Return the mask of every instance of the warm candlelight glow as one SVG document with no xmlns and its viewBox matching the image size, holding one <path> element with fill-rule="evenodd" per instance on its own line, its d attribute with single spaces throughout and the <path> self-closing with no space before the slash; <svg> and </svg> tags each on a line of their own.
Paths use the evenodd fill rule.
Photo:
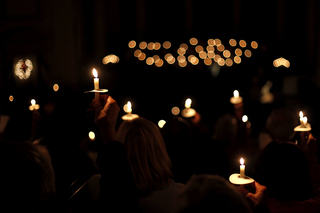
<svg viewBox="0 0 320 213">
<path fill-rule="evenodd" d="M 299 113 L 300 118 L 303 118 L 303 112 L 301 110 Z"/>
<path fill-rule="evenodd" d="M 159 128 L 163 128 L 164 124 L 165 126 L 166 121 L 164 120 L 160 120 L 158 123 Z"/>
<path fill-rule="evenodd" d="M 95 78 L 98 78 L 98 74 L 96 69 L 94 68 L 93 67 L 92 73 Z"/>
<path fill-rule="evenodd" d="M 31 101 L 31 105 L 34 106 L 35 106 L 36 102 L 35 99 L 32 99 Z"/>
<path fill-rule="evenodd" d="M 243 115 L 242 117 L 242 121 L 245 122 L 249 121 L 248 120 L 248 116 L 247 115 Z M 242 157 L 241 159 L 243 160 Z"/>
<path fill-rule="evenodd" d="M 245 176 L 245 169 L 244 160 L 242 157 L 240 160 L 240 178 L 244 178 Z"/>
<path fill-rule="evenodd" d="M 125 112 L 130 113 L 132 112 L 132 105 L 130 101 L 128 101 L 127 104 L 127 111 Z"/>
<path fill-rule="evenodd" d="M 37 110 L 40 108 L 39 104 L 36 104 L 36 103 L 35 99 L 32 99 L 31 102 L 31 106 L 30 104 L 29 109 L 30 111 Z"/>
<path fill-rule="evenodd" d="M 185 102 L 185 108 L 190 108 L 191 106 L 191 104 L 192 102 L 190 98 L 188 98 Z"/>
<path fill-rule="evenodd" d="M 242 157 L 240 160 L 240 164 L 243 165 L 244 165 L 244 159 Z"/>
<path fill-rule="evenodd" d="M 302 120 L 303 121 L 303 125 L 306 125 L 308 120 L 306 116 L 304 116 Z"/>
<path fill-rule="evenodd" d="M 94 140 L 95 138 L 95 133 L 92 131 L 90 131 L 88 135 L 90 139 L 90 140 Z"/>
<path fill-rule="evenodd" d="M 238 98 L 239 97 L 239 93 L 238 90 L 234 90 L 233 94 L 235 98 Z"/>
</svg>

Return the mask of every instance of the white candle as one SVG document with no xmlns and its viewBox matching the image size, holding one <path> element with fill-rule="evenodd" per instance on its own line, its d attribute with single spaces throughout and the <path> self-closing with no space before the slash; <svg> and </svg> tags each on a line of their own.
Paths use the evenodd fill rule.
<svg viewBox="0 0 320 213">
<path fill-rule="evenodd" d="M 187 100 L 186 98 L 185 104 L 185 108 L 190 108 L 191 106 L 192 101 L 191 100 L 189 97 Z"/>
<path fill-rule="evenodd" d="M 94 67 L 92 71 L 94 78 L 94 90 L 99 90 L 99 80 L 97 71 Z M 98 99 L 99 101 L 99 93 L 97 92 L 95 92 L 95 99 Z"/>
<path fill-rule="evenodd" d="M 242 157 L 240 160 L 240 178 L 244 178 L 245 176 L 245 169 L 244 160 Z"/>
<path fill-rule="evenodd" d="M 300 120 L 300 125 L 303 125 L 303 112 L 301 111 L 299 112 Z"/>
</svg>

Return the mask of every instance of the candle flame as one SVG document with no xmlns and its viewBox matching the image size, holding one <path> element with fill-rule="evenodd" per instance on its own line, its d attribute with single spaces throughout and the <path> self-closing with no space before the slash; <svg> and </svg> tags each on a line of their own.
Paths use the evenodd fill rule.
<svg viewBox="0 0 320 213">
<path fill-rule="evenodd" d="M 98 78 L 98 74 L 96 69 L 94 68 L 93 67 L 92 73 L 95 78 Z"/>
<path fill-rule="evenodd" d="M 300 118 L 303 118 L 303 112 L 301 110 L 299 113 Z"/>
<path fill-rule="evenodd" d="M 234 90 L 233 94 L 235 98 L 238 98 L 239 97 L 239 93 L 238 90 Z"/>
<path fill-rule="evenodd" d="M 247 115 L 243 115 L 242 118 L 242 120 L 244 123 L 248 121 L 248 116 Z"/>
<path fill-rule="evenodd" d="M 191 106 L 192 101 L 189 97 L 185 102 L 185 108 L 190 108 Z"/>
<path fill-rule="evenodd" d="M 244 165 L 244 159 L 242 157 L 240 160 L 240 164 L 243 165 Z"/>
<path fill-rule="evenodd" d="M 36 102 L 35 99 L 32 99 L 31 101 L 31 105 L 33 105 L 34 106 Z"/>
<path fill-rule="evenodd" d="M 307 124 L 308 119 L 307 118 L 305 115 L 303 118 L 303 124 Z"/>
<path fill-rule="evenodd" d="M 132 105 L 130 101 L 128 101 L 127 104 L 127 113 L 133 112 L 132 111 Z"/>
</svg>

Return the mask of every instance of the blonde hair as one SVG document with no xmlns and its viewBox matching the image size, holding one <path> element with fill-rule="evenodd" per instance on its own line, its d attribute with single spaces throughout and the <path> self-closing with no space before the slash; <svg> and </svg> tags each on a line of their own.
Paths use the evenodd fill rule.
<svg viewBox="0 0 320 213">
<path fill-rule="evenodd" d="M 119 141 L 124 144 L 136 184 L 136 185 L 141 197 L 149 194 L 156 189 L 160 189 L 169 184 L 173 177 L 171 170 L 171 161 L 167 153 L 164 141 L 160 132 L 157 126 L 149 120 L 140 117 L 131 121 L 123 121 L 119 128 L 117 133 Z"/>
</svg>

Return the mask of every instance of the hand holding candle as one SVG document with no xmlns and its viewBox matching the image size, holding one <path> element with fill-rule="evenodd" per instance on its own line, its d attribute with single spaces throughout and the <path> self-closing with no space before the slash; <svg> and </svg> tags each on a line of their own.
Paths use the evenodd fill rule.
<svg viewBox="0 0 320 213">
<path fill-rule="evenodd" d="M 181 115 L 186 118 L 188 118 L 192 117 L 196 115 L 196 110 L 192 108 L 191 107 L 192 100 L 189 97 L 187 100 L 186 98 L 185 105 L 185 109 L 182 110 Z"/>
<path fill-rule="evenodd" d="M 300 125 L 296 126 L 294 129 L 295 132 L 297 132 L 310 131 L 311 130 L 311 126 L 308 122 L 308 118 L 305 116 L 304 115 L 302 111 L 299 112 L 300 121 Z"/>
</svg>

